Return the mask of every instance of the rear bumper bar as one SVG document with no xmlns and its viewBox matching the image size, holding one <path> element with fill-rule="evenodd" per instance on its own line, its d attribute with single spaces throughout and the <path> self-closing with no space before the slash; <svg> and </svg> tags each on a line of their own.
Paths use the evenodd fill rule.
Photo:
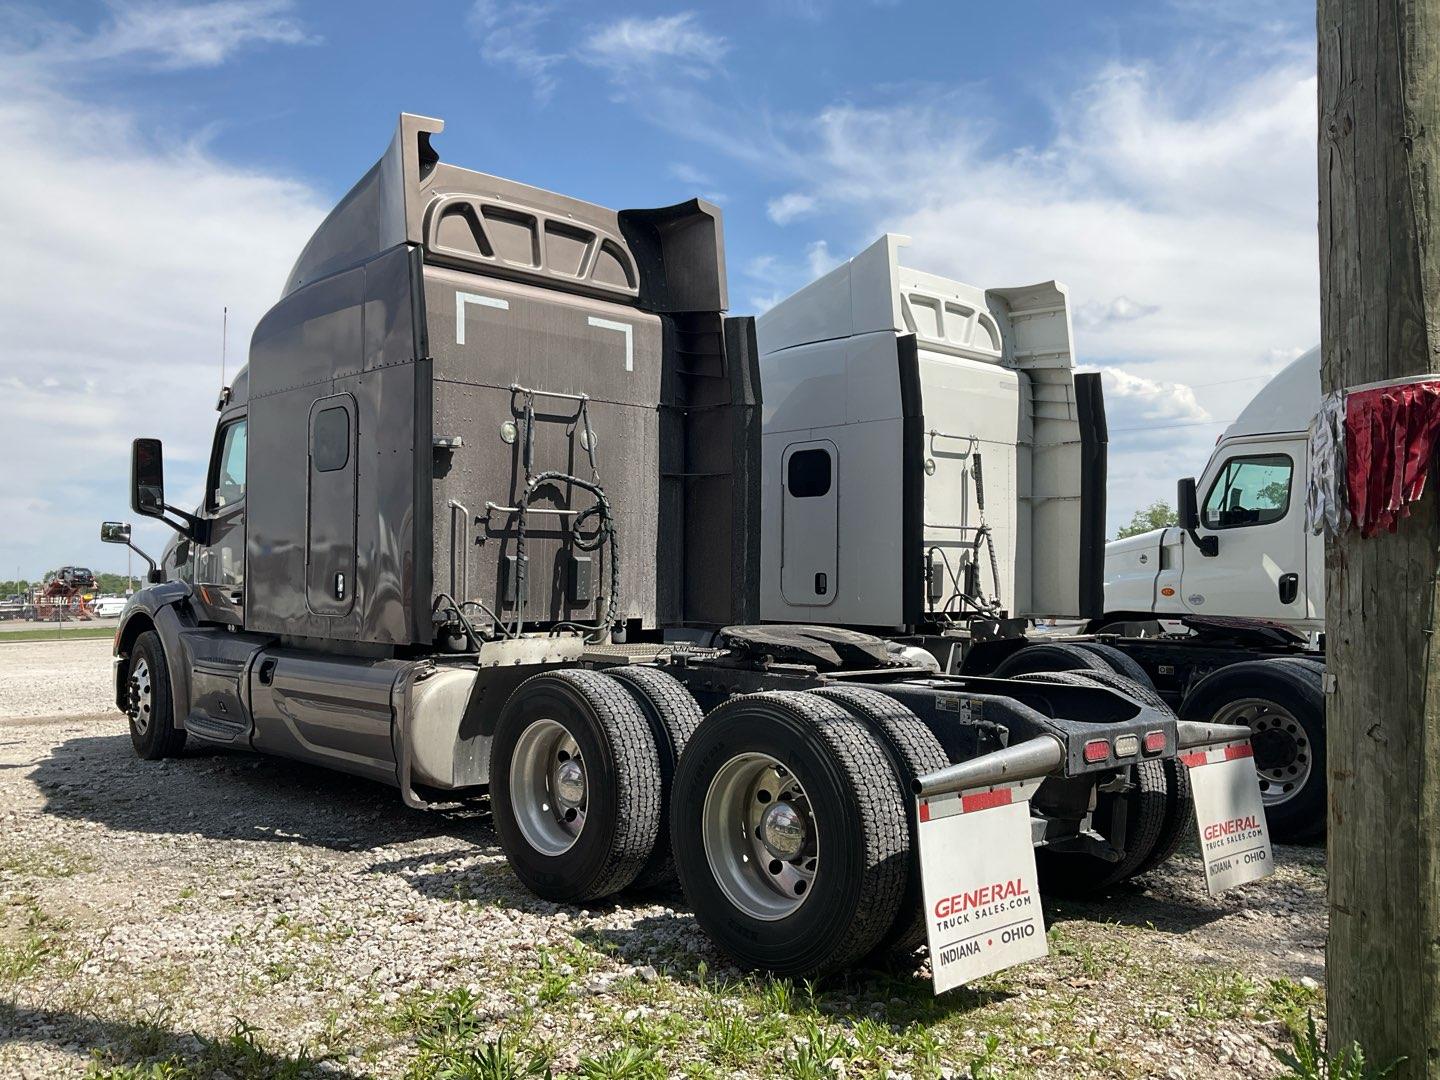
<svg viewBox="0 0 1440 1080">
<path fill-rule="evenodd" d="M 1002 784 L 1039 778 L 1064 771 L 1066 752 L 1060 740 L 1050 735 L 1040 735 L 1025 741 L 919 777 L 914 782 L 913 789 L 916 796 L 929 797 Z M 1181 721 L 1177 725 L 1178 750 L 1190 750 L 1201 746 L 1218 745 L 1248 739 L 1251 733 L 1248 727 Z"/>
</svg>

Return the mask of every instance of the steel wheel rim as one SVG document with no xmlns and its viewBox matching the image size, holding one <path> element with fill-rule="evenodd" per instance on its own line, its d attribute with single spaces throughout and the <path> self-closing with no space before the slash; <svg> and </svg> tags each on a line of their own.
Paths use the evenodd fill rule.
<svg viewBox="0 0 1440 1080">
<path fill-rule="evenodd" d="M 547 856 L 561 856 L 572 847 L 583 830 L 588 808 L 588 774 L 577 743 L 567 728 L 554 720 L 539 719 L 526 726 L 517 741 L 510 768 L 509 787 L 512 810 L 521 833 L 532 848 Z"/>
<path fill-rule="evenodd" d="M 129 716 L 138 734 L 144 735 L 149 728 L 153 712 L 153 690 L 150 671 L 147 659 L 141 655 L 132 667 L 129 679 Z"/>
<path fill-rule="evenodd" d="M 1218 712 L 1213 721 L 1218 724 L 1237 724 L 1249 727 L 1252 733 L 1252 744 L 1257 740 L 1274 741 L 1277 737 L 1286 740 L 1275 755 L 1257 752 L 1256 770 L 1264 805 L 1275 805 L 1292 799 L 1309 781 L 1314 765 L 1312 744 L 1304 727 L 1290 711 L 1272 701 L 1256 698 L 1234 701 Z"/>
<path fill-rule="evenodd" d="M 781 762 L 763 753 L 742 753 L 722 764 L 707 788 L 702 815 L 702 840 L 713 877 L 732 904 L 746 915 L 763 921 L 775 921 L 792 915 L 812 893 L 819 860 L 819 836 L 810 801 L 799 781 Z"/>
</svg>

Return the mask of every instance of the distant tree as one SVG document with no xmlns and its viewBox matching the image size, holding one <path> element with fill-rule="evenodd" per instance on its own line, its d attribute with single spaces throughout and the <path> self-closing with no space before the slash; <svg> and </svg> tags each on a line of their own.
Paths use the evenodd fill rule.
<svg viewBox="0 0 1440 1080">
<path fill-rule="evenodd" d="M 10 580 L 0 581 L 0 597 L 4 597 L 20 593 L 24 593 L 28 591 L 31 583 L 23 579 L 18 580 Z"/>
<path fill-rule="evenodd" d="M 1135 511 L 1129 524 L 1122 527 L 1117 532 L 1116 539 L 1121 539 L 1160 528 L 1176 525 L 1178 519 L 1175 511 L 1163 498 L 1142 509 Z"/>
<path fill-rule="evenodd" d="M 126 575 L 114 573 L 95 573 L 100 593 L 122 595 L 135 591 L 139 588 L 138 578 L 132 578 L 127 585 Z"/>
<path fill-rule="evenodd" d="M 1278 509 L 1286 505 L 1290 491 L 1290 483 L 1288 477 L 1286 479 L 1272 482 L 1262 487 L 1257 493 L 1258 509 Z"/>
</svg>

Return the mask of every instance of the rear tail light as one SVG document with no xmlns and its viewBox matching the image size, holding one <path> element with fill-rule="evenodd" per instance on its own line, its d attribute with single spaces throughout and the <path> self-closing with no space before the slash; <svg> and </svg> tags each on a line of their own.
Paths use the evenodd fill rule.
<svg viewBox="0 0 1440 1080">
<path fill-rule="evenodd" d="M 1166 746 L 1166 739 L 1164 731 L 1152 731 L 1146 733 L 1144 737 L 1144 749 L 1147 754 L 1155 754 L 1163 752 Z"/>
<path fill-rule="evenodd" d="M 1109 740 L 1101 739 L 1087 741 L 1083 746 L 1083 759 L 1088 764 L 1102 762 L 1108 759 L 1110 752 Z"/>
<path fill-rule="evenodd" d="M 1139 736 L 1132 734 L 1128 734 L 1117 737 L 1114 742 L 1114 750 L 1117 757 L 1132 757 L 1138 754 L 1140 746 Z"/>
</svg>

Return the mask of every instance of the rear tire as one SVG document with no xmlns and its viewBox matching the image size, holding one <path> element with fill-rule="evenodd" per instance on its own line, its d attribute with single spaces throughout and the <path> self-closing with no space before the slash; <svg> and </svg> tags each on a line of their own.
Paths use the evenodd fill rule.
<svg viewBox="0 0 1440 1080">
<path fill-rule="evenodd" d="M 994 677 L 1010 678 L 1025 674 L 1082 670 L 1113 670 L 1104 658 L 1075 643 L 1031 643 L 1009 655 L 993 672 Z"/>
<path fill-rule="evenodd" d="M 618 665 L 605 673 L 623 684 L 646 715 L 657 748 L 660 782 L 660 826 L 651 855 L 633 883 L 635 889 L 652 889 L 674 884 L 676 879 L 668 827 L 670 792 L 676 765 L 688 741 L 704 717 L 704 713 L 686 687 L 667 672 L 653 667 Z"/>
<path fill-rule="evenodd" d="M 1115 646 L 1099 642 L 1078 643 L 1079 647 L 1104 660 L 1113 671 L 1144 687 L 1155 690 L 1154 684 L 1149 675 L 1141 665 L 1121 649 Z"/>
<path fill-rule="evenodd" d="M 1251 728 L 1254 759 L 1272 837 L 1285 843 L 1309 840 L 1325 833 L 1326 788 L 1325 705 L 1323 689 L 1323 666 L 1307 658 L 1283 658 L 1243 662 L 1216 670 L 1197 683 L 1182 704 L 1178 715 L 1185 720 L 1240 724 Z"/>
<path fill-rule="evenodd" d="M 175 713 L 170 687 L 168 664 L 163 645 L 157 633 L 153 630 L 140 633 L 132 647 L 128 660 L 127 685 L 127 713 L 132 744 L 137 754 L 144 760 L 157 760 L 178 755 L 186 743 L 186 732 L 175 727 Z"/>
<path fill-rule="evenodd" d="M 632 884 L 653 852 L 660 824 L 660 767 L 654 738 L 644 712 L 626 688 L 610 677 L 591 670 L 567 669 L 536 675 L 516 689 L 501 712 L 491 746 L 490 795 L 497 836 L 517 877 L 536 895 L 556 902 L 579 903 L 606 897 Z"/>
<path fill-rule="evenodd" d="M 815 695 L 835 702 L 867 726 L 887 753 L 899 786 L 901 804 L 905 806 L 911 852 L 907 880 L 896 921 L 878 944 L 876 952 L 912 952 L 926 942 L 927 933 L 920 866 L 916 806 L 912 785 L 917 777 L 948 767 L 951 762 L 931 730 L 908 707 L 879 691 L 858 687 L 830 687 L 811 691 Z"/>
<path fill-rule="evenodd" d="M 887 754 L 867 728 L 836 703 L 802 692 L 766 692 L 734 698 L 712 710 L 696 731 L 679 762 L 672 792 L 672 844 L 681 884 L 698 922 L 713 941 L 739 963 L 787 976 L 809 976 L 844 968 L 870 953 L 894 925 L 908 874 L 910 847 L 905 811 Z"/>
</svg>

